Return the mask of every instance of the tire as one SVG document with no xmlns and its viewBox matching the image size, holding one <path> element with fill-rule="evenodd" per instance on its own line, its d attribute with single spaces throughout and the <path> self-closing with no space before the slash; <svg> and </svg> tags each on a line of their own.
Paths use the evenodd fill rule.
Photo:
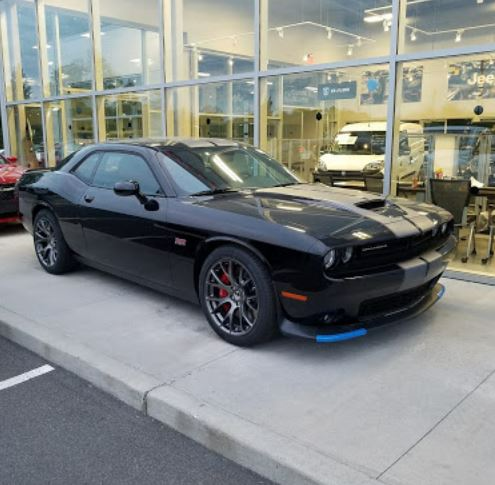
<svg viewBox="0 0 495 485">
<path fill-rule="evenodd" d="M 277 331 L 277 311 L 275 295 L 270 275 L 265 265 L 255 256 L 249 252 L 236 246 L 226 245 L 215 249 L 206 259 L 201 269 L 199 277 L 199 297 L 203 311 L 210 325 L 215 332 L 226 341 L 235 345 L 245 347 L 255 345 L 270 340 Z"/>
<path fill-rule="evenodd" d="M 33 236 L 36 256 L 43 269 L 49 273 L 59 275 L 70 271 L 76 267 L 76 261 L 64 238 L 58 222 L 55 216 L 50 210 L 42 209 L 35 216 L 33 227 Z"/>
</svg>

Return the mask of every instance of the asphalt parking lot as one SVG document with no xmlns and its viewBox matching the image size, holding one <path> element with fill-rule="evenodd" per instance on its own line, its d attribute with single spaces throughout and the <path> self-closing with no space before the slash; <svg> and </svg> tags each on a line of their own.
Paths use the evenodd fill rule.
<svg viewBox="0 0 495 485">
<path fill-rule="evenodd" d="M 81 370 L 82 376 L 138 408 L 141 399 L 146 400 L 145 411 L 211 448 L 282 483 L 303 483 L 302 474 L 312 483 L 416 485 L 495 484 L 495 331 L 494 316 L 495 287 L 444 279 L 446 290 L 443 300 L 422 317 L 371 333 L 367 337 L 335 345 L 322 345 L 281 338 L 257 348 L 239 349 L 220 340 L 207 326 L 199 308 L 87 268 L 59 278 L 44 273 L 35 260 L 29 236 L 17 229 L 0 234 L 0 263 L 3 271 L 0 283 L 0 332 Z"/>
<path fill-rule="evenodd" d="M 80 484 L 95 483 L 118 484 L 132 483 L 149 484 L 163 483 L 176 484 L 208 484 L 231 483 L 251 485 L 270 483 L 264 479 L 215 454 L 180 434 L 129 407 L 58 367 L 52 366 L 42 359 L 0 337 L 0 484 Z"/>
</svg>

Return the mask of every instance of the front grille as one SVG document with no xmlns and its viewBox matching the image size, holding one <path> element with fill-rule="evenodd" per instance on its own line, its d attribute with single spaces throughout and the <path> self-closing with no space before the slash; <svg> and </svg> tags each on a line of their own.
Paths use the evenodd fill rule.
<svg viewBox="0 0 495 485">
<path fill-rule="evenodd" d="M 391 314 L 403 310 L 405 310 L 418 304 L 426 297 L 433 288 L 439 278 L 438 277 L 423 285 L 413 289 L 398 293 L 364 301 L 360 306 L 359 313 L 359 317 L 362 319 L 370 318 L 374 316 Z"/>
<path fill-rule="evenodd" d="M 0 201 L 6 201 L 13 200 L 15 197 L 15 184 L 6 184 L 4 185 L 0 185 Z"/>
</svg>

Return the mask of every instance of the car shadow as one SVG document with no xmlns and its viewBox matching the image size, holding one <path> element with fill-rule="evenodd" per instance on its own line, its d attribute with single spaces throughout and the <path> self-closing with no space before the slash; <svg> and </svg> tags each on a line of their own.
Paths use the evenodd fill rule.
<svg viewBox="0 0 495 485">
<path fill-rule="evenodd" d="M 3 223 L 5 224 L 0 224 L 0 237 L 6 236 L 4 237 L 20 234 L 26 232 L 22 224 L 18 223 Z"/>
</svg>

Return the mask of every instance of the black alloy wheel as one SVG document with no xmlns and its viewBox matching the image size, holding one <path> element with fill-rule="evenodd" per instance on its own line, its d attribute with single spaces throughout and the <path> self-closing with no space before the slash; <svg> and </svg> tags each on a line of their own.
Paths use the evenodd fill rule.
<svg viewBox="0 0 495 485">
<path fill-rule="evenodd" d="M 33 228 L 33 232 L 34 244 L 36 255 L 42 267 L 48 272 L 54 274 L 61 274 L 71 270 L 75 265 L 75 261 L 71 252 L 66 243 L 56 218 L 50 210 L 43 209 L 35 217 Z"/>
<path fill-rule="evenodd" d="M 271 279 L 265 265 L 256 257 L 249 252 L 233 246 L 223 246 L 212 252 L 203 265 L 200 276 L 200 297 L 203 309 L 211 326 L 216 333 L 229 342 L 241 346 L 253 345 L 270 339 L 276 330 L 277 315 Z"/>
</svg>

